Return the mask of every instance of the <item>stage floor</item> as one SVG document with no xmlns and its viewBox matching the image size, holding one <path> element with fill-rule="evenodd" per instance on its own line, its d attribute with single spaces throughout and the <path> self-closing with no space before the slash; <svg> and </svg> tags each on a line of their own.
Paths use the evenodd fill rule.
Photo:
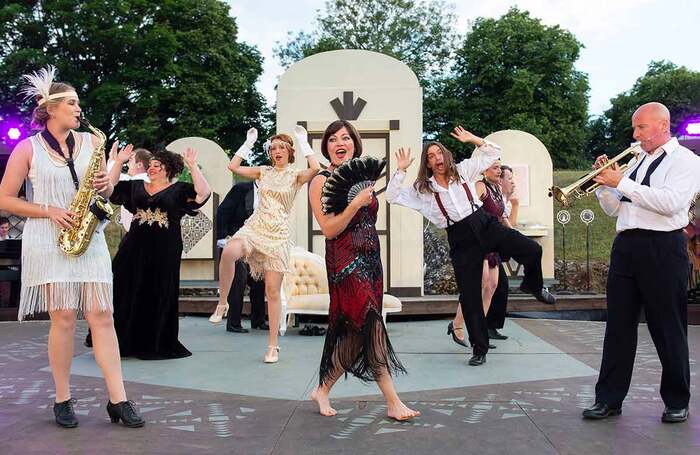
<svg viewBox="0 0 700 455">
<path fill-rule="evenodd" d="M 395 380 L 402 399 L 422 412 L 422 416 L 407 424 L 387 420 L 384 403 L 375 386 L 362 384 L 353 378 L 339 381 L 331 396 L 339 415 L 329 418 L 319 416 L 308 395 L 318 379 L 317 370 L 324 337 L 303 337 L 293 328 L 281 340 L 280 364 L 266 365 L 261 362 L 267 344 L 265 332 L 253 331 L 248 334 L 226 333 L 224 325 L 213 326 L 203 317 L 188 317 L 180 320 L 180 340 L 194 353 L 190 358 L 164 361 L 123 360 L 128 395 L 136 402 L 147 421 L 146 428 L 134 430 L 110 423 L 105 412 L 106 393 L 91 351 L 81 345 L 87 327 L 81 321 L 76 336 L 72 384 L 80 426 L 73 430 L 59 429 L 53 422 L 51 406 L 54 392 L 46 355 L 48 322 L 0 323 L 0 453 L 97 453 L 172 454 L 189 453 L 282 454 L 438 454 L 468 453 L 491 454 L 605 454 L 696 454 L 700 452 L 700 403 L 691 397 L 691 418 L 685 423 L 670 425 L 659 422 L 664 407 L 658 393 L 660 365 L 645 325 L 640 326 L 639 346 L 631 389 L 621 416 L 598 422 L 582 421 L 580 411 L 593 402 L 594 388 L 601 356 L 604 323 L 573 321 L 509 319 L 503 332 L 511 338 L 498 342 L 483 367 L 468 367 L 466 350 L 453 343 L 445 334 L 447 321 L 389 322 L 390 339 L 409 373 Z M 698 386 L 697 367 L 700 327 L 689 327 L 693 394 Z"/>
</svg>

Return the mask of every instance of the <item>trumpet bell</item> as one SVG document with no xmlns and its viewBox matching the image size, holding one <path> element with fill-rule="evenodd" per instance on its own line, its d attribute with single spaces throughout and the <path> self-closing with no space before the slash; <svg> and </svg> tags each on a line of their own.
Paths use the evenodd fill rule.
<svg viewBox="0 0 700 455">
<path fill-rule="evenodd" d="M 569 197 L 562 188 L 556 186 L 552 186 L 549 190 L 549 196 L 555 198 L 553 199 L 564 207 L 569 207 L 571 203 Z"/>
</svg>

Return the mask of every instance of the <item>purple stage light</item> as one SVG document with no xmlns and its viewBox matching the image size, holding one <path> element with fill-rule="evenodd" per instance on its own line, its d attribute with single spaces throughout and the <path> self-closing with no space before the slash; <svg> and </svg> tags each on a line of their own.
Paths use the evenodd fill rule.
<svg viewBox="0 0 700 455">
<path fill-rule="evenodd" d="M 27 136 L 24 128 L 22 122 L 16 119 L 9 118 L 5 118 L 0 121 L 0 141 L 2 141 L 9 145 L 13 145 L 21 139 Z"/>
<path fill-rule="evenodd" d="M 686 120 L 683 124 L 680 130 L 681 134 L 689 136 L 700 136 L 700 117 L 694 117 Z"/>
<path fill-rule="evenodd" d="M 15 127 L 13 127 L 8 130 L 7 136 L 12 140 L 16 140 L 20 138 L 22 133 L 20 129 Z"/>
</svg>

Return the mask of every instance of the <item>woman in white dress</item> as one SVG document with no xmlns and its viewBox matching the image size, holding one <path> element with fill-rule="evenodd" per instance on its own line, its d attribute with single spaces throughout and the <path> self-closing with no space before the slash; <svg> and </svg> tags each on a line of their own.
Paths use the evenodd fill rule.
<svg viewBox="0 0 700 455">
<path fill-rule="evenodd" d="M 56 390 L 54 413 L 57 425 L 71 429 L 77 425 L 69 383 L 77 313 L 81 311 L 87 320 L 92 333 L 95 358 L 104 375 L 109 398 L 107 410 L 112 422 L 122 421 L 127 427 L 140 427 L 144 425 L 132 402 L 127 400 L 122 377 L 119 350 L 112 319 L 112 277 L 110 256 L 103 232 L 95 233 L 86 252 L 78 257 L 67 256 L 59 248 L 57 240 L 61 228 L 69 228 L 76 222 L 75 217 L 68 209 L 86 170 L 98 138 L 88 133 L 77 133 L 72 130 L 78 128 L 81 110 L 75 89 L 68 84 L 52 82 L 55 68 L 49 67 L 24 78 L 29 82 L 24 92 L 38 102 L 33 114 L 33 126 L 42 129 L 39 133 L 18 143 L 10 157 L 0 187 L 0 208 L 27 219 L 23 230 L 21 295 L 18 320 L 35 313 L 48 312 L 51 320 L 48 343 L 48 356 Z M 94 186 L 101 195 L 108 196 L 114 191 L 105 172 L 103 159 L 102 170 L 95 175 Z M 25 179 L 27 183 L 27 201 L 17 196 Z"/>
</svg>

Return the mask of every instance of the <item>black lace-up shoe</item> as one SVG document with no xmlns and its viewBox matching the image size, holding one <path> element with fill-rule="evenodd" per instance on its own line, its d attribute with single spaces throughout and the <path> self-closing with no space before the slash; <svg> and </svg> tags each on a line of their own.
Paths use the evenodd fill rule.
<svg viewBox="0 0 700 455">
<path fill-rule="evenodd" d="M 134 402 L 129 400 L 130 401 L 124 401 L 114 404 L 108 401 L 107 410 L 112 423 L 118 423 L 120 419 L 126 427 L 135 428 L 143 427 L 145 423 L 144 419 L 137 413 Z"/>
<path fill-rule="evenodd" d="M 66 428 L 73 428 L 77 427 L 79 423 L 75 415 L 73 406 L 77 401 L 71 398 L 65 401 L 58 403 L 54 403 L 53 409 L 56 423 L 60 426 Z"/>
</svg>

